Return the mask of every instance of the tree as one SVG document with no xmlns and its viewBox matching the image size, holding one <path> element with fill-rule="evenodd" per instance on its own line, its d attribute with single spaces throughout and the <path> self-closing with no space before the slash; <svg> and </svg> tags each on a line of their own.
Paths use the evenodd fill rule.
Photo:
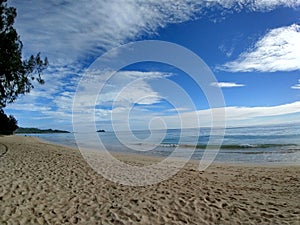
<svg viewBox="0 0 300 225">
<path fill-rule="evenodd" d="M 36 80 L 39 84 L 43 84 L 45 82 L 41 77 L 42 71 L 47 68 L 48 64 L 47 58 L 42 60 L 39 53 L 35 56 L 31 55 L 28 59 L 22 61 L 22 49 L 23 45 L 17 32 L 13 26 L 15 18 L 17 15 L 16 8 L 12 7 L 8 7 L 6 3 L 7 0 L 0 0 L 0 12 L 1 16 L 0 21 L 0 109 L 5 107 L 9 103 L 11 103 L 16 100 L 19 95 L 22 94 L 29 93 L 33 87 L 33 81 Z"/>
<path fill-rule="evenodd" d="M 4 134 L 8 135 L 13 133 L 18 127 L 17 125 L 17 121 L 12 115 L 8 116 L 6 115 L 2 109 L 0 109 L 0 122 L 1 120 L 0 134 Z"/>
<path fill-rule="evenodd" d="M 22 49 L 23 45 L 17 32 L 13 25 L 17 15 L 16 8 L 7 6 L 7 0 L 0 0 L 0 75 L 0 131 L 14 131 L 17 127 L 17 120 L 12 116 L 6 116 L 3 110 L 7 104 L 15 101 L 19 95 L 29 93 L 33 87 L 34 89 L 33 83 L 35 80 L 40 84 L 44 84 L 44 81 L 41 77 L 42 71 L 46 69 L 48 65 L 48 61 L 46 57 L 43 61 L 39 53 L 35 56 L 31 55 L 28 59 L 22 60 Z"/>
</svg>

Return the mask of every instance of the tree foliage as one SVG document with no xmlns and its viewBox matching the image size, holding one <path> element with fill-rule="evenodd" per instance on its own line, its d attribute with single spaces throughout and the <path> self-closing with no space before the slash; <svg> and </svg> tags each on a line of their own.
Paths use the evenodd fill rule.
<svg viewBox="0 0 300 225">
<path fill-rule="evenodd" d="M 40 77 L 43 70 L 47 68 L 48 64 L 47 58 L 42 60 L 39 52 L 36 56 L 31 55 L 28 59 L 22 60 L 22 49 L 23 45 L 18 34 L 16 30 L 13 26 L 15 19 L 17 15 L 16 8 L 12 7 L 8 7 L 6 3 L 7 0 L 0 0 L 0 16 L 1 14 L 0 23 L 0 109 L 4 108 L 8 103 L 11 103 L 16 100 L 19 95 L 27 93 L 34 87 L 33 83 L 35 79 L 39 84 L 43 84 L 44 80 Z"/>
<path fill-rule="evenodd" d="M 34 87 L 33 83 L 35 79 L 40 84 L 44 84 L 44 81 L 41 77 L 42 71 L 47 68 L 48 64 L 47 58 L 42 60 L 39 52 L 36 56 L 32 55 L 28 59 L 22 60 L 22 49 L 23 45 L 17 32 L 13 26 L 17 15 L 16 8 L 7 6 L 7 0 L 0 0 L 0 73 L 0 134 L 11 134 L 18 128 L 16 119 L 12 115 L 8 116 L 5 114 L 3 108 L 9 103 L 11 103 L 16 100 L 19 95 L 27 93 Z"/>
<path fill-rule="evenodd" d="M 12 115 L 8 116 L 6 115 L 2 109 L 0 109 L 0 119 L 1 123 L 0 130 L 0 134 L 4 134 L 8 135 L 13 133 L 18 127 L 17 125 L 17 121 Z"/>
</svg>

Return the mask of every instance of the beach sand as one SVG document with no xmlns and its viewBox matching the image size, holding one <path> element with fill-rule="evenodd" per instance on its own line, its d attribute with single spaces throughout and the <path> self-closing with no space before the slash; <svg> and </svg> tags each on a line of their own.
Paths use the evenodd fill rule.
<svg viewBox="0 0 300 225">
<path fill-rule="evenodd" d="M 140 187 L 134 187 L 117 184 L 105 179 L 88 166 L 78 150 L 42 142 L 38 138 L 29 137 L 9 136 L 0 138 L 0 224 L 94 224 L 300 224 L 300 166 L 266 166 L 214 164 L 202 172 L 198 171 L 196 164 L 191 163 L 173 177 L 158 184 Z M 134 156 L 124 156 L 124 160 L 141 163 L 150 161 Z"/>
</svg>

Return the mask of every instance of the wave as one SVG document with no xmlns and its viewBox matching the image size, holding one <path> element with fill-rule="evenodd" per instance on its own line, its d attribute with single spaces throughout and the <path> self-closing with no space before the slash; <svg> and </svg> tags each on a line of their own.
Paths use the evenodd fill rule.
<svg viewBox="0 0 300 225">
<path fill-rule="evenodd" d="M 281 147 L 298 146 L 294 144 L 231 144 L 218 146 L 214 145 L 210 145 L 200 144 L 196 145 L 184 144 L 163 143 L 158 146 L 160 147 L 168 147 L 172 148 L 177 147 L 187 148 L 206 149 L 214 149 L 218 148 L 223 149 L 232 149 L 230 150 L 237 149 L 258 149 L 277 148 Z"/>
</svg>

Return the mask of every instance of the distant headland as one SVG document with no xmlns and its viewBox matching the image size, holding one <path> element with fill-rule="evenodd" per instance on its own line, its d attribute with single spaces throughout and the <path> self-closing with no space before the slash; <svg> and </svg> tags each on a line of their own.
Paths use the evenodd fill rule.
<svg viewBox="0 0 300 225">
<path fill-rule="evenodd" d="M 40 134 L 47 133 L 71 133 L 68 131 L 60 130 L 54 129 L 56 130 L 50 129 L 46 129 L 30 128 L 23 128 L 21 127 L 17 129 L 14 133 L 27 134 L 32 133 L 30 134 L 36 133 Z"/>
</svg>

